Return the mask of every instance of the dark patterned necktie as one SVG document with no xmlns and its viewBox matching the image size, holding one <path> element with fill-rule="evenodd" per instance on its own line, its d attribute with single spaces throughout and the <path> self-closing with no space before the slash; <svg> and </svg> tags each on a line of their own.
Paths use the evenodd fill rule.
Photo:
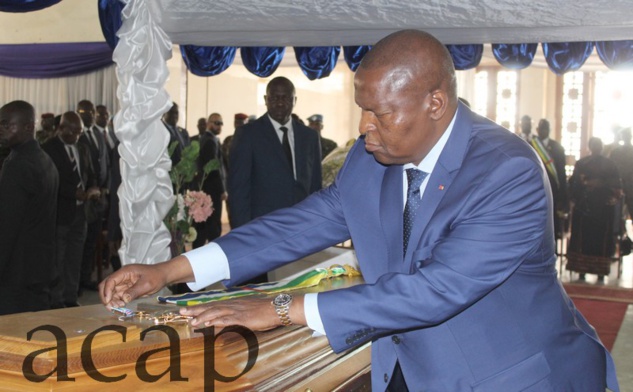
<svg viewBox="0 0 633 392">
<path fill-rule="evenodd" d="M 286 127 L 279 127 L 280 131 L 282 131 L 283 135 L 282 144 L 284 151 L 290 165 L 293 169 L 294 171 L 291 149 L 288 136 L 288 128 Z"/>
<path fill-rule="evenodd" d="M 419 206 L 421 201 L 420 194 L 420 186 L 426 177 L 428 173 L 414 168 L 406 169 L 408 183 L 407 198 L 403 216 L 403 255 L 406 255 L 409 239 L 414 221 L 415 215 Z"/>
</svg>

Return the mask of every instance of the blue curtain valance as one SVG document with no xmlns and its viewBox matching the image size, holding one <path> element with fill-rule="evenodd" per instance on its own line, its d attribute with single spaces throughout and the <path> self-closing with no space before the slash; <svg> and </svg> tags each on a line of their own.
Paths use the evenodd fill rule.
<svg viewBox="0 0 633 392">
<path fill-rule="evenodd" d="M 247 68 L 248 71 L 259 77 L 267 77 L 273 74 L 281 62 L 285 53 L 285 47 L 241 47 L 240 52 L 243 65 Z"/>
<path fill-rule="evenodd" d="M 480 63 L 483 53 L 483 44 L 470 44 L 468 45 L 446 45 L 446 46 L 450 53 L 454 63 L 456 70 L 467 70 L 476 67 Z"/>
<path fill-rule="evenodd" d="M 91 72 L 113 64 L 112 59 L 112 50 L 104 41 L 95 43 L 63 43 L 39 44 L 0 45 L 0 75 L 19 78 L 47 78 L 66 77 Z"/>
<path fill-rule="evenodd" d="M 495 59 L 504 67 L 512 69 L 522 69 L 527 67 L 532 63 L 539 44 L 534 43 L 532 44 L 492 44 L 492 49 Z"/>
<path fill-rule="evenodd" d="M 609 69 L 616 70 L 633 69 L 633 40 L 625 40 L 621 41 L 606 41 L 596 42 L 595 44 L 598 55 L 601 60 Z"/>
<path fill-rule="evenodd" d="M 57 4 L 62 0 L 0 0 L 0 11 L 5 12 L 11 12 L 15 13 L 20 12 L 28 12 L 40 10 L 51 6 Z"/>
<path fill-rule="evenodd" d="M 579 69 L 591 54 L 594 46 L 593 42 L 572 42 L 570 43 L 542 43 L 543 52 L 547 63 L 551 70 L 558 75 L 561 75 L 570 71 L 575 71 Z"/>
<path fill-rule="evenodd" d="M 195 75 L 200 76 L 215 76 L 226 70 L 233 62 L 236 54 L 236 47 L 216 47 L 187 45 L 180 46 L 182 56 L 188 69 Z"/>
<path fill-rule="evenodd" d="M 125 4 L 118 0 L 98 0 L 98 10 L 100 23 L 103 34 L 109 46 L 113 49 L 117 46 L 118 40 L 116 33 L 120 28 L 122 23 L 121 14 Z"/>
<path fill-rule="evenodd" d="M 337 62 L 340 52 L 340 47 L 333 47 L 294 47 L 295 55 L 298 64 L 308 79 L 313 80 L 323 78 L 328 76 L 334 68 Z"/>
<path fill-rule="evenodd" d="M 344 58 L 347 64 L 354 73 L 359 66 L 362 59 L 369 50 L 371 50 L 372 46 L 365 45 L 363 46 L 349 46 L 343 47 L 344 54 Z"/>
</svg>

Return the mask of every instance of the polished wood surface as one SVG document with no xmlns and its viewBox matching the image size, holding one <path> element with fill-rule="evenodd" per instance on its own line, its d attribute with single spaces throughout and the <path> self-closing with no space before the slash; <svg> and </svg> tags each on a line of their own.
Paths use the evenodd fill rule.
<svg viewBox="0 0 633 392">
<path fill-rule="evenodd" d="M 12 315 L 0 317 L 0 391 L 89 391 L 92 387 L 102 391 L 180 390 L 185 391 L 316 391 L 369 390 L 370 354 L 369 344 L 342 354 L 333 354 L 326 337 L 313 337 L 310 328 L 294 326 L 278 328 L 265 332 L 256 332 L 250 346 L 243 336 L 234 332 L 223 333 L 219 330 L 207 329 L 203 334 L 185 323 L 168 325 L 179 337 L 170 342 L 168 335 L 161 331 L 146 331 L 155 326 L 151 321 L 137 319 L 120 321 L 117 316 L 99 305 Z M 322 282 L 320 286 L 303 291 L 325 291 L 362 283 L 362 278 L 339 277 Z M 158 304 L 153 298 L 132 302 L 129 307 L 134 310 L 158 311 L 178 309 L 173 305 Z M 33 372 L 43 378 L 51 372 L 51 376 L 39 382 L 30 381 L 24 374 L 23 367 L 28 356 L 33 357 Z M 65 346 L 68 354 L 59 360 L 67 365 L 67 375 L 72 381 L 58 380 L 60 365 L 57 360 L 61 348 L 56 346 Z M 57 328 L 66 336 L 65 344 L 58 342 L 51 330 Z M 103 377 L 118 377 L 123 379 L 105 382 Z M 31 339 L 27 341 L 27 334 L 38 327 L 47 329 L 31 332 Z M 98 373 L 86 374 L 92 365 Z"/>
</svg>

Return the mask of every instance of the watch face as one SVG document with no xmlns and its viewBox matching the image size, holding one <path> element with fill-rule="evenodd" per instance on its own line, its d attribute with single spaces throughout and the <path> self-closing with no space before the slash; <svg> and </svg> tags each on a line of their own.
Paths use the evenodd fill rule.
<svg viewBox="0 0 633 392">
<path fill-rule="evenodd" d="M 283 293 L 278 295 L 277 295 L 272 302 L 274 306 L 284 306 L 289 305 L 292 300 L 292 296 L 289 294 Z"/>
</svg>

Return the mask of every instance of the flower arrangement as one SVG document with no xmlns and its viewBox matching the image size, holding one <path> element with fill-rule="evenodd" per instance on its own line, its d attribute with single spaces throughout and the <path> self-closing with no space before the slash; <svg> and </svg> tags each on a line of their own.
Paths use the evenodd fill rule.
<svg viewBox="0 0 633 392">
<path fill-rule="evenodd" d="M 164 223 L 170 231 L 172 237 L 171 248 L 172 256 L 177 256 L 185 251 L 185 243 L 194 242 L 198 234 L 192 224 L 204 222 L 213 213 L 213 204 L 209 195 L 204 192 L 200 191 L 202 184 L 210 172 L 219 168 L 219 163 L 216 158 L 207 163 L 202 169 L 202 173 L 198 173 L 198 158 L 200 147 L 198 141 L 194 141 L 182 150 L 181 159 L 171 170 L 170 175 L 174 189 L 175 201 L 164 220 Z M 176 141 L 169 146 L 169 152 L 171 156 L 178 145 Z"/>
</svg>

